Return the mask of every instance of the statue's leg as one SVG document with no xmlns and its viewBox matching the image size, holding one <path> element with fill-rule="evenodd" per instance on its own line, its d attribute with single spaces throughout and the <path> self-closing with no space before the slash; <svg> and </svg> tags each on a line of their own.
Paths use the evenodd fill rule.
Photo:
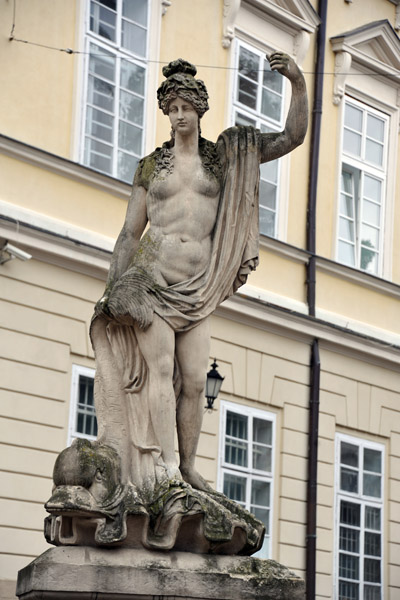
<svg viewBox="0 0 400 600">
<path fill-rule="evenodd" d="M 175 348 L 175 333 L 167 323 L 154 313 L 153 323 L 145 330 L 135 327 L 135 333 L 139 347 L 148 367 L 148 373 L 149 405 L 153 429 L 162 452 L 162 459 L 167 469 L 168 477 L 172 479 L 180 476 L 174 446 L 174 440 L 176 405 L 176 401 L 173 386 L 174 358 Z"/>
<path fill-rule="evenodd" d="M 180 458 L 180 470 L 183 478 L 195 488 L 206 491 L 211 491 L 211 487 L 207 483 L 194 468 L 197 447 L 201 429 L 205 401 L 204 391 L 209 354 L 210 339 L 209 330 L 209 319 L 205 319 L 194 328 L 185 332 L 176 335 L 176 356 L 178 361 L 182 382 L 181 394 L 177 409 L 177 428 Z"/>
</svg>

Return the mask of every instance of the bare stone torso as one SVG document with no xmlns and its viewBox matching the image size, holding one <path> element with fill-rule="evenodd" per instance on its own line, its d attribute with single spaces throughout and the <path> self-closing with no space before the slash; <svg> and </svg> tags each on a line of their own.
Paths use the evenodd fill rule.
<svg viewBox="0 0 400 600">
<path fill-rule="evenodd" d="M 200 156 L 181 157 L 175 156 L 173 172 L 168 175 L 164 171 L 150 184 L 146 199 L 147 211 L 150 226 L 141 243 L 146 244 L 150 238 L 151 243 L 157 247 L 152 270 L 154 278 L 162 285 L 170 285 L 187 280 L 203 272 L 211 258 L 211 238 L 216 219 L 219 197 L 219 185 L 217 180 L 207 175 L 202 166 Z"/>
</svg>

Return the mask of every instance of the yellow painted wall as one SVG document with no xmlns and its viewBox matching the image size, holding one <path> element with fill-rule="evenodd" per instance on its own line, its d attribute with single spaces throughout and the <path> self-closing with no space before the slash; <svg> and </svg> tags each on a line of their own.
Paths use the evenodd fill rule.
<svg viewBox="0 0 400 600">
<path fill-rule="evenodd" d="M 58 48 L 76 48 L 76 27 L 79 4 L 78 0 L 11 0 L 0 0 L 0 53 L 2 66 L 0 74 L 0 129 L 1 133 L 67 158 L 71 157 L 70 152 L 74 82 L 74 70 L 76 66 L 76 55 L 70 55 L 59 51 L 9 40 L 13 19 L 13 10 L 15 6 L 15 22 L 14 37 L 33 42 Z"/>
<path fill-rule="evenodd" d="M 62 221 L 115 239 L 120 231 L 124 221 L 127 204 L 127 200 L 113 195 L 107 192 L 53 172 L 45 168 L 41 168 L 0 154 L 0 174 L 2 182 L 0 193 L 0 199 Z"/>
<path fill-rule="evenodd" d="M 215 0 L 211 2 L 193 2 L 189 8 L 187 0 L 174 0 L 162 19 L 162 26 L 160 52 L 160 59 L 161 63 L 159 81 L 164 79 L 161 72 L 161 68 L 164 64 L 181 57 L 198 66 L 197 76 L 205 82 L 209 95 L 209 101 L 210 109 L 204 116 L 201 123 L 202 135 L 208 139 L 215 141 L 224 127 L 226 102 L 225 96 L 228 82 L 229 71 L 224 68 L 228 66 L 229 53 L 222 48 L 222 0 Z M 170 130 L 168 118 L 158 111 L 157 126 L 157 143 L 159 144 L 168 139 Z"/>
</svg>

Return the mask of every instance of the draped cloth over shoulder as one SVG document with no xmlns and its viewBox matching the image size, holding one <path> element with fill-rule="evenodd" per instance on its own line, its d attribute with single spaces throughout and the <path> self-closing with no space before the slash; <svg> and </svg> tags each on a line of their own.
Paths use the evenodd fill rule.
<svg viewBox="0 0 400 600">
<path fill-rule="evenodd" d="M 212 255 L 206 270 L 192 279 L 165 288 L 155 285 L 150 275 L 133 263 L 114 285 L 110 293 L 108 306 L 110 318 L 95 317 L 92 323 L 91 336 L 96 355 L 97 369 L 95 387 L 95 397 L 99 428 L 99 442 L 113 446 L 121 456 L 123 483 L 131 483 L 141 489 L 151 489 L 164 474 L 160 458 L 161 450 L 153 427 L 148 402 L 147 367 L 138 347 L 132 323 L 144 328 L 150 324 L 155 312 L 177 332 L 182 332 L 194 327 L 213 312 L 217 306 L 244 284 L 248 275 L 258 265 L 258 191 L 261 137 L 259 131 L 250 127 L 233 127 L 223 132 L 216 143 L 223 164 L 219 207 L 212 239 Z"/>
</svg>

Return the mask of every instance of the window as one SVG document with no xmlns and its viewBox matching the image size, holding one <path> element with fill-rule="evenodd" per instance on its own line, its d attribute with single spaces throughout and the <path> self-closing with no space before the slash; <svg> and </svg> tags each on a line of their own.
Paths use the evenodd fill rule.
<svg viewBox="0 0 400 600">
<path fill-rule="evenodd" d="M 345 102 L 339 213 L 337 258 L 340 262 L 377 275 L 381 272 L 382 262 L 384 207 L 386 166 L 388 117 L 353 100 Z"/>
<path fill-rule="evenodd" d="M 144 123 L 147 70 L 146 66 L 149 8 L 149 0 L 90 0 L 87 39 L 87 51 L 89 55 L 87 69 L 83 162 L 94 169 L 131 183 L 138 160 L 143 155 L 144 141 Z"/>
<path fill-rule="evenodd" d="M 270 553 L 272 489 L 274 456 L 273 455 L 274 427 L 274 416 L 268 413 L 226 402 L 221 402 L 222 412 L 219 481 L 218 487 L 226 496 L 242 505 L 264 523 L 266 530 L 265 540 L 262 549 L 256 554 L 263 558 L 268 558 Z"/>
<path fill-rule="evenodd" d="M 337 456 L 338 472 L 336 485 L 337 495 L 337 551 L 336 600 L 382 600 L 383 596 L 382 574 L 383 568 L 382 554 L 383 544 L 383 446 L 347 436 L 339 436 L 337 442 Z"/>
<path fill-rule="evenodd" d="M 69 435 L 69 444 L 74 438 L 81 437 L 93 440 L 97 435 L 97 422 L 94 404 L 94 380 L 95 370 L 75 365 L 73 365 L 72 374 L 71 399 Z"/>
<path fill-rule="evenodd" d="M 265 54 L 240 42 L 237 47 L 237 65 L 233 114 L 234 125 L 249 125 L 260 129 L 262 133 L 282 130 L 283 101 L 283 77 L 278 73 L 272 72 L 266 59 Z M 260 232 L 266 235 L 276 237 L 277 233 L 278 192 L 279 176 L 279 159 L 260 165 Z"/>
</svg>

